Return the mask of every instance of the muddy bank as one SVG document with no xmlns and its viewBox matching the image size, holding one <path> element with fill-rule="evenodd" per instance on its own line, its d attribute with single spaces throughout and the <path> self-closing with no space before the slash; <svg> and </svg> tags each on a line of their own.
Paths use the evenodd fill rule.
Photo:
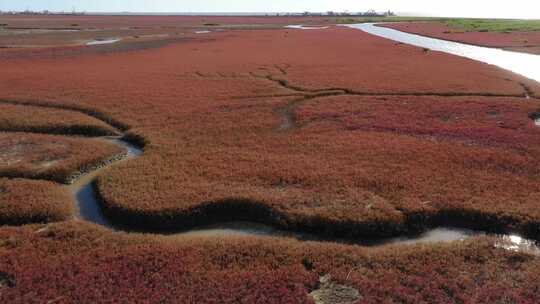
<svg viewBox="0 0 540 304">
<path fill-rule="evenodd" d="M 193 231 L 200 231 L 203 226 L 215 232 L 221 229 L 230 229 L 237 223 L 248 223 L 241 229 L 231 229 L 237 231 L 243 231 L 247 234 L 262 234 L 272 236 L 289 236 L 299 239 L 337 242 L 366 245 L 379 245 L 397 242 L 414 243 L 428 239 L 432 241 L 452 241 L 457 239 L 486 234 L 503 236 L 520 235 L 533 239 L 540 239 L 540 223 L 533 221 L 522 221 L 518 219 L 489 214 L 474 210 L 458 209 L 443 210 L 435 213 L 413 213 L 405 214 L 401 222 L 391 221 L 343 221 L 326 219 L 314 216 L 310 218 L 294 218 L 286 214 L 273 210 L 263 203 L 245 199 L 227 200 L 203 204 L 187 210 L 175 212 L 140 213 L 120 208 L 111 208 L 99 190 L 99 180 L 93 184 L 97 202 L 104 218 L 110 223 L 114 223 L 111 227 L 125 231 L 163 234 L 168 235 L 179 234 L 189 234 Z M 104 222 L 101 218 L 98 222 Z"/>
<path fill-rule="evenodd" d="M 93 55 L 102 55 L 123 52 L 132 52 L 151 49 L 160 48 L 171 44 L 187 42 L 198 40 L 209 39 L 207 38 L 198 38 L 182 37 L 178 36 L 169 38 L 149 40 L 140 40 L 132 39 L 128 41 L 124 41 L 115 43 L 89 45 L 63 46 L 46 48 L 24 49 L 9 49 L 9 51 L 0 53 L 0 60 L 15 60 L 19 59 L 23 60 L 34 59 L 52 59 L 70 57 Z"/>
</svg>

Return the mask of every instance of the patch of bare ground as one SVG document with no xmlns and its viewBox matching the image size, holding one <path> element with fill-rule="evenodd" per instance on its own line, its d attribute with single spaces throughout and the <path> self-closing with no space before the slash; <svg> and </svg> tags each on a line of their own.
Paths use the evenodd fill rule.
<svg viewBox="0 0 540 304">
<path fill-rule="evenodd" d="M 319 284 L 318 288 L 313 291 L 309 294 L 312 297 L 316 304 L 352 304 L 362 299 L 362 297 L 359 292 L 359 291 L 354 288 L 344 285 L 339 284 L 333 281 L 331 275 L 327 274 L 319 278 Z"/>
</svg>

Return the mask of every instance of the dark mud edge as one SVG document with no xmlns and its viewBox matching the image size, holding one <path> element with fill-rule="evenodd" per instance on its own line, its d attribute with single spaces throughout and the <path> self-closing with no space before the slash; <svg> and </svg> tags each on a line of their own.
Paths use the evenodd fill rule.
<svg viewBox="0 0 540 304">
<path fill-rule="evenodd" d="M 33 100 L 28 100 L 20 101 L 5 99 L 0 99 L 0 103 L 16 105 L 31 106 L 73 111 L 82 113 L 97 119 L 108 124 L 113 127 L 121 131 L 126 131 L 130 129 L 130 125 L 126 124 L 115 119 L 110 115 L 104 112 L 87 107 L 83 105 L 79 105 L 74 103 L 63 103 L 43 101 Z"/>
<path fill-rule="evenodd" d="M 13 216 L 8 216 L 0 215 L 0 227 L 5 225 L 10 226 L 19 226 L 33 224 L 44 224 L 48 223 L 59 222 L 67 220 L 73 216 L 69 214 L 65 216 L 58 216 L 53 214 L 49 214 L 45 212 L 40 214 Z"/>
<path fill-rule="evenodd" d="M 120 140 L 128 143 L 143 151 L 146 147 L 150 146 L 151 142 L 150 141 L 147 137 L 142 134 L 136 132 L 130 131 L 128 131 L 124 133 L 124 134 L 120 139 Z"/>
<path fill-rule="evenodd" d="M 119 134 L 112 129 L 108 129 L 89 125 L 74 125 L 69 127 L 59 126 L 49 126 L 51 127 L 43 126 L 31 127 L 9 128 L 4 128 L 0 130 L 0 132 L 17 132 L 32 133 L 50 135 L 80 136 L 87 137 L 93 137 L 114 136 Z"/>
<path fill-rule="evenodd" d="M 77 181 L 80 177 L 92 172 L 109 166 L 116 162 L 128 158 L 128 151 L 124 151 L 120 153 L 91 164 L 83 166 L 66 178 L 64 179 L 63 183 L 68 184 L 72 184 Z M 142 135 L 130 132 L 126 132 L 119 140 L 126 142 L 136 147 L 142 151 L 150 142 Z"/>
<path fill-rule="evenodd" d="M 87 165 L 85 165 L 80 168 L 75 172 L 74 172 L 64 179 L 63 178 L 63 183 L 68 184 L 73 184 L 78 179 L 84 175 L 105 167 L 109 166 L 115 162 L 125 159 L 128 155 L 126 151 L 123 152 Z"/>
<path fill-rule="evenodd" d="M 415 236 L 430 229 L 440 227 L 448 227 L 470 229 L 475 231 L 496 234 L 517 233 L 524 237 L 536 240 L 540 240 L 540 222 L 532 219 L 520 219 L 516 217 L 492 214 L 470 209 L 449 209 L 432 212 L 422 212 L 405 213 L 404 221 L 342 221 L 327 219 L 318 216 L 302 217 L 295 217 L 274 210 L 263 203 L 252 200 L 239 198 L 233 198 L 212 202 L 207 202 L 186 210 L 165 210 L 161 212 L 145 213 L 113 206 L 107 203 L 105 195 L 100 191 L 99 180 L 94 180 L 93 187 L 100 207 L 106 217 L 117 225 L 119 229 L 130 232 L 142 232 L 172 234 L 204 226 L 237 221 L 255 222 L 291 232 L 308 233 L 316 236 L 323 240 L 329 240 L 341 242 L 363 242 L 367 244 L 394 237 L 407 236 Z"/>
</svg>

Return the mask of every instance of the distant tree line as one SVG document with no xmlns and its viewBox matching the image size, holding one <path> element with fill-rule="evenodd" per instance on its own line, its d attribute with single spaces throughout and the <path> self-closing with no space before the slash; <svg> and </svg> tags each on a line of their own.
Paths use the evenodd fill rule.
<svg viewBox="0 0 540 304">
<path fill-rule="evenodd" d="M 365 12 L 352 13 L 352 14 L 346 11 L 347 12 L 337 12 L 329 11 L 324 15 L 329 16 L 356 16 L 377 17 L 382 17 L 395 16 L 395 13 L 389 10 L 385 12 L 381 13 L 377 12 L 374 10 L 369 10 Z"/>
<path fill-rule="evenodd" d="M 277 16 L 351 16 L 360 17 L 358 16 L 365 17 L 382 17 L 397 16 L 394 12 L 389 10 L 385 12 L 378 12 L 371 9 L 365 12 L 348 12 L 350 11 L 338 12 L 330 11 L 323 13 L 317 13 L 306 11 L 302 13 L 289 13 L 277 14 Z"/>
<path fill-rule="evenodd" d="M 286 13 L 266 14 L 267 17 L 272 15 L 279 16 L 353 16 L 376 17 L 382 17 L 395 16 L 395 13 L 389 10 L 385 12 L 380 13 L 373 10 L 369 10 L 365 12 L 360 12 L 352 13 L 348 11 L 340 12 L 329 11 L 324 13 L 318 13 L 306 11 L 302 13 Z M 87 12 L 78 12 L 74 10 L 70 12 L 52 12 L 47 10 L 39 11 L 26 10 L 24 11 L 0 11 L 0 15 L 85 15 Z"/>
<path fill-rule="evenodd" d="M 58 12 L 52 12 L 48 10 L 38 11 L 27 10 L 21 11 L 1 11 L 0 9 L 0 15 L 84 15 L 87 13 L 85 12 L 79 12 L 75 11 L 67 12 L 62 11 Z"/>
</svg>

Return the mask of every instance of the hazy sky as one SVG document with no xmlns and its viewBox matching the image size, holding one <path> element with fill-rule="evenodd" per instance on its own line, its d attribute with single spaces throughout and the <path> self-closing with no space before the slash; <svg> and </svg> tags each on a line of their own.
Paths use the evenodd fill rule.
<svg viewBox="0 0 540 304">
<path fill-rule="evenodd" d="M 490 1 L 460 0 L 439 1 L 427 0 L 293 0 L 195 0 L 191 1 L 185 0 L 0 0 L 0 10 L 36 10 L 69 11 L 73 10 L 95 12 L 119 12 L 123 11 L 138 12 L 286 12 L 316 11 L 321 12 L 330 10 L 337 11 L 343 11 L 347 10 L 353 12 L 374 9 L 379 11 L 390 10 L 397 12 L 415 13 L 424 15 L 445 16 L 528 18 L 540 18 L 540 0 L 514 0 L 510 1 L 494 0 Z"/>
</svg>

